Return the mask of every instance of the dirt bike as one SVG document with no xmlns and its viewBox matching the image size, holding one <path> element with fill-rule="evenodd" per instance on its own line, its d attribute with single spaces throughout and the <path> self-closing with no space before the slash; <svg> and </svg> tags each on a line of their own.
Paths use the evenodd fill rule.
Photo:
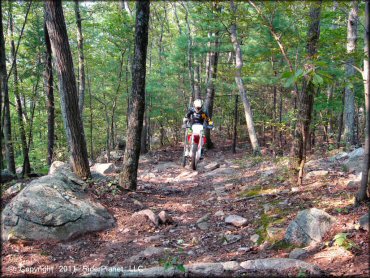
<svg viewBox="0 0 370 278">
<path fill-rule="evenodd" d="M 188 122 L 183 126 L 185 129 L 184 148 L 182 166 L 185 167 L 189 158 L 192 170 L 196 170 L 198 162 L 200 161 L 203 147 L 206 143 L 206 138 L 204 134 L 204 129 L 209 128 L 207 129 L 212 129 L 214 125 L 207 125 L 206 123 L 202 124 L 194 124 L 192 125 Z"/>
</svg>

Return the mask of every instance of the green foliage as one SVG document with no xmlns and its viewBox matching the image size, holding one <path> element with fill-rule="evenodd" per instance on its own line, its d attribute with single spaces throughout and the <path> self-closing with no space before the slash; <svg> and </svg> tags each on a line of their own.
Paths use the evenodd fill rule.
<svg viewBox="0 0 370 278">
<path fill-rule="evenodd" d="M 345 248 L 347 250 L 349 250 L 353 248 L 358 249 L 360 249 L 358 245 L 355 244 L 352 240 L 348 239 L 348 233 L 339 233 L 335 235 L 333 239 L 335 245 Z"/>
</svg>

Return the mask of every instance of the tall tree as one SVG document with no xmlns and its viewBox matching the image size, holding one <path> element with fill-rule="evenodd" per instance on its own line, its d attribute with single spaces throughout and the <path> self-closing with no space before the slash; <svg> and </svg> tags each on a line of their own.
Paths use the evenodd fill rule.
<svg viewBox="0 0 370 278">
<path fill-rule="evenodd" d="M 370 195 L 369 189 L 370 189 L 369 179 L 370 159 L 370 73 L 369 66 L 370 44 L 370 1 L 368 0 L 365 3 L 365 31 L 364 66 L 362 73 L 364 85 L 366 113 L 365 141 L 364 151 L 365 153 L 364 157 L 364 161 L 362 171 L 362 178 L 361 183 L 358 194 L 356 196 L 356 205 L 359 205 L 361 202 L 369 199 Z"/>
<path fill-rule="evenodd" d="M 351 3 L 351 9 L 349 12 L 347 28 L 347 53 L 349 56 L 346 67 L 346 74 L 347 84 L 345 88 L 345 95 L 344 118 L 344 138 L 347 145 L 356 145 L 355 126 L 355 93 L 353 87 L 353 83 L 351 79 L 355 74 L 354 63 L 354 54 L 356 49 L 358 28 L 358 0 L 353 0 Z"/>
<path fill-rule="evenodd" d="M 46 24 L 49 35 L 53 53 L 55 57 L 59 81 L 59 87 L 63 118 L 66 129 L 67 138 L 71 153 L 71 160 L 73 169 L 76 174 L 82 178 L 86 178 L 90 177 L 90 173 L 84 130 L 81 117 L 78 106 L 78 99 L 76 81 L 74 73 L 73 61 L 70 49 L 63 11 L 61 0 L 56 1 L 45 1 L 45 13 Z"/>
<path fill-rule="evenodd" d="M 4 124 L 3 129 L 6 152 L 7 168 L 9 172 L 15 174 L 16 170 L 15 168 L 14 149 L 12 141 L 11 127 L 10 108 L 9 101 L 8 82 L 7 71 L 6 69 L 5 42 L 3 30 L 2 15 L 2 1 L 0 1 L 0 66 L 1 84 L 3 100 L 4 104 L 3 103 L 4 115 Z M 3 111 L 0 112 L 3 114 Z M 0 124 L 2 125 L 2 121 Z"/>
<path fill-rule="evenodd" d="M 248 132 L 254 154 L 256 155 L 260 154 L 260 150 L 257 137 L 254 126 L 252 109 L 248 98 L 246 90 L 243 83 L 242 76 L 243 61 L 242 56 L 242 51 L 238 39 L 237 35 L 236 14 L 236 7 L 233 0 L 230 3 L 233 16 L 233 22 L 230 29 L 231 37 L 231 41 L 233 45 L 235 53 L 235 61 L 236 65 L 235 78 L 236 83 L 240 93 L 242 102 L 244 107 L 245 115 L 247 124 Z"/>
<path fill-rule="evenodd" d="M 79 110 L 81 114 L 82 117 L 83 114 L 84 103 L 85 95 L 85 71 L 84 50 L 84 46 L 82 28 L 82 21 L 79 6 L 79 0 L 75 0 L 75 12 L 77 27 L 78 52 L 79 56 L 79 93 L 78 91 L 79 99 Z"/>
<path fill-rule="evenodd" d="M 217 76 L 218 58 L 219 36 L 219 30 L 214 33 L 208 37 L 212 37 L 216 40 L 210 44 L 211 48 L 207 55 L 207 62 L 208 60 L 207 69 L 207 73 L 208 73 L 207 77 L 206 94 L 205 109 L 209 117 L 212 118 L 213 114 L 213 108 L 215 93 L 215 85 L 214 83 Z M 211 134 L 209 129 L 206 129 L 205 133 L 207 140 L 207 148 L 213 148 L 213 143 L 211 139 Z"/>
<path fill-rule="evenodd" d="M 132 69 L 132 88 L 130 100 L 129 120 L 128 127 L 126 147 L 122 172 L 120 174 L 120 185 L 130 190 L 136 190 L 137 184 L 137 174 L 139 159 L 141 144 L 140 144 L 145 106 L 145 91 L 146 69 L 146 63 L 148 40 L 148 31 L 149 23 L 150 5 L 150 1 L 136 1 L 136 17 L 135 36 L 134 61 Z"/>
<path fill-rule="evenodd" d="M 48 165 L 51 165 L 53 158 L 54 148 L 55 126 L 55 117 L 54 94 L 53 80 L 52 59 L 52 51 L 48 31 L 46 25 L 46 20 L 44 23 L 44 33 L 46 49 L 45 52 L 45 58 L 44 81 L 45 85 L 47 100 L 48 128 L 48 154 L 47 161 Z"/>
<path fill-rule="evenodd" d="M 311 3 L 309 18 L 309 28 L 307 36 L 307 55 L 308 61 L 305 66 L 305 71 L 313 73 L 306 75 L 303 81 L 302 87 L 298 97 L 298 119 L 295 132 L 295 136 L 292 148 L 292 166 L 299 170 L 298 184 L 302 185 L 304 165 L 306 160 L 306 155 L 307 143 L 309 139 L 311 121 L 314 102 L 315 91 L 316 89 L 313 80 L 313 75 L 315 67 L 313 63 L 316 57 L 317 49 L 320 33 L 320 18 L 322 1 L 321 1 Z"/>
<path fill-rule="evenodd" d="M 29 153 L 29 149 L 26 136 L 25 125 L 23 119 L 24 114 L 23 111 L 24 107 L 22 105 L 21 97 L 19 91 L 19 83 L 18 76 L 17 61 L 15 45 L 14 40 L 14 24 L 12 12 L 12 4 L 13 3 L 9 2 L 9 27 L 10 41 L 11 55 L 13 63 L 13 68 L 14 88 L 14 92 L 16 104 L 16 108 L 18 117 L 18 122 L 20 135 L 21 139 L 23 158 L 22 176 L 30 174 L 31 166 L 30 168 Z"/>
</svg>

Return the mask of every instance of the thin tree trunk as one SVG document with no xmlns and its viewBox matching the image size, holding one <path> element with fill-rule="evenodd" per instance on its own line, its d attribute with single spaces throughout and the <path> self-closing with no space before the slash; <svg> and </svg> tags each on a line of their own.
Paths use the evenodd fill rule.
<svg viewBox="0 0 370 278">
<path fill-rule="evenodd" d="M 83 52 L 84 45 L 83 40 L 82 25 L 82 21 L 80 13 L 79 4 L 79 0 L 75 0 L 75 12 L 77 27 L 78 52 L 79 56 L 79 106 L 79 110 L 82 118 L 83 113 L 85 94 L 85 72 L 84 51 Z"/>
<path fill-rule="evenodd" d="M 63 11 L 61 1 L 45 1 L 46 19 L 46 23 L 49 35 L 53 53 L 55 56 L 59 80 L 59 86 L 62 110 L 63 118 L 65 123 L 68 142 L 69 146 L 70 146 L 72 166 L 74 171 L 79 177 L 84 178 L 90 177 L 90 170 L 88 161 L 88 157 L 84 132 L 81 116 L 79 111 L 77 89 L 73 66 L 73 61 L 70 49 Z"/>
<path fill-rule="evenodd" d="M 240 45 L 237 38 L 237 27 L 235 21 L 231 26 L 231 41 L 234 47 L 236 63 L 235 80 L 240 93 L 242 102 L 244 107 L 246 120 L 247 124 L 248 132 L 254 154 L 256 155 L 260 154 L 260 150 L 257 137 L 254 126 L 253 117 L 251 106 L 249 101 L 247 95 L 243 82 L 241 75 L 243 64 L 242 54 Z M 230 3 L 232 12 L 234 13 L 234 18 L 236 15 L 236 8 L 234 4 L 233 0 Z"/>
<path fill-rule="evenodd" d="M 215 38 L 215 42 L 210 44 L 213 49 L 207 53 L 208 60 L 207 67 L 207 80 L 206 93 L 205 110 L 210 118 L 212 118 L 213 114 L 214 99 L 215 93 L 215 87 L 214 83 L 217 77 L 218 60 L 219 52 L 218 54 L 219 42 L 219 32 L 217 31 L 213 34 Z M 207 149 L 211 149 L 214 145 L 211 139 L 211 134 L 210 129 L 206 129 L 205 133 L 207 144 Z M 214 4 L 214 8 L 219 11 L 219 7 L 217 7 L 217 4 Z"/>
<path fill-rule="evenodd" d="M 234 118 L 233 139 L 232 151 L 235 155 L 236 152 L 237 138 L 237 131 L 238 113 L 238 95 L 236 95 L 235 98 L 234 114 Z"/>
<path fill-rule="evenodd" d="M 356 205 L 358 205 L 362 202 L 369 199 L 369 189 L 370 185 L 369 180 L 370 158 L 370 72 L 369 68 L 370 42 L 370 1 L 368 0 L 365 3 L 365 51 L 364 66 L 363 75 L 365 94 L 366 118 L 365 138 L 364 155 L 364 159 L 362 171 L 362 178 L 360 187 L 355 200 Z"/>
<path fill-rule="evenodd" d="M 7 167 L 8 171 L 14 174 L 16 173 L 15 161 L 14 156 L 14 150 L 12 142 L 11 128 L 10 109 L 9 101 L 8 82 L 8 76 L 6 68 L 6 60 L 5 53 L 6 49 L 5 46 L 5 42 L 3 30 L 2 11 L 2 3 L 0 0 L 0 64 L 1 86 L 1 97 L 3 97 L 4 104 L 4 124 L 3 129 L 5 145 L 6 149 L 6 155 Z M 2 109 L 0 112 L 2 115 Z"/>
<path fill-rule="evenodd" d="M 282 118 L 283 102 L 283 90 L 284 89 L 280 88 L 280 92 L 279 109 L 279 140 L 279 146 L 281 149 L 283 145 L 282 130 Z"/>
<path fill-rule="evenodd" d="M 13 36 L 14 38 L 14 25 L 12 11 L 12 3 L 9 3 L 9 32 L 11 37 L 10 42 L 11 54 L 14 65 L 13 69 L 14 87 L 14 92 L 16 103 L 16 107 L 18 118 L 18 123 L 22 146 L 23 159 L 22 176 L 26 175 L 27 177 L 30 173 L 31 169 L 29 158 L 29 150 L 27 142 L 26 133 L 24 124 L 23 119 L 23 110 L 21 98 L 19 92 L 18 74 L 17 67 L 17 63 L 15 55 L 15 46 Z"/>
<path fill-rule="evenodd" d="M 343 128 L 343 122 L 344 106 L 344 91 L 342 94 L 342 108 L 339 116 L 338 123 L 338 129 L 337 144 L 337 148 L 339 148 L 341 143 L 342 132 Z"/>
<path fill-rule="evenodd" d="M 136 1 L 136 16 L 135 39 L 134 61 L 132 69 L 132 89 L 130 101 L 131 102 L 130 107 L 128 128 L 127 139 L 122 172 L 120 173 L 119 184 L 124 187 L 130 190 L 136 190 L 137 186 L 137 174 L 140 151 L 141 146 L 140 142 L 143 125 L 143 119 L 145 107 L 145 90 L 146 68 L 146 63 L 148 40 L 148 30 L 150 7 L 150 1 Z"/>
<path fill-rule="evenodd" d="M 349 56 L 347 63 L 346 70 L 346 77 L 348 83 L 350 80 L 355 73 L 355 69 L 353 68 L 354 62 L 354 54 L 356 49 L 357 39 L 358 19 L 359 21 L 358 8 L 358 0 L 351 1 L 351 9 L 349 13 L 348 19 L 347 36 L 347 53 Z M 348 146 L 356 144 L 355 135 L 355 93 L 353 87 L 349 83 L 345 88 L 345 95 L 344 118 L 344 137 L 345 141 Z"/>
<path fill-rule="evenodd" d="M 93 115 L 92 100 L 91 85 L 90 78 L 88 72 L 88 67 L 86 67 L 87 84 L 88 86 L 89 100 L 90 118 L 90 158 L 93 162 L 94 161 L 93 144 Z"/>
<path fill-rule="evenodd" d="M 44 32 L 46 48 L 45 57 L 45 64 L 44 79 L 46 91 L 47 101 L 48 125 L 48 157 L 47 161 L 48 165 L 51 165 L 53 158 L 54 147 L 55 127 L 55 118 L 54 95 L 53 79 L 52 60 L 52 53 L 49 35 L 46 26 L 46 21 L 44 24 Z"/>
<path fill-rule="evenodd" d="M 311 79 L 304 78 L 302 89 L 299 95 L 298 104 L 299 102 L 298 113 L 298 120 L 295 133 L 296 137 L 293 142 L 292 149 L 291 167 L 294 167 L 299 170 L 298 180 L 298 184 L 302 185 L 304 171 L 304 167 L 306 159 L 307 145 L 310 132 L 310 127 L 312 116 L 312 112 L 314 103 L 315 87 Z M 312 60 L 317 52 L 317 46 L 320 34 L 320 17 L 322 0 L 318 2 L 312 2 L 310 10 L 310 22 L 307 40 L 307 50 L 308 58 Z M 305 66 L 309 68 L 313 66 L 308 64 Z"/>
<path fill-rule="evenodd" d="M 188 68 L 189 74 L 190 84 L 192 95 L 192 100 L 196 99 L 195 98 L 195 88 L 193 62 L 193 56 L 192 49 L 193 45 L 191 33 L 190 25 L 188 17 L 188 10 L 186 6 L 186 4 L 182 3 L 183 6 L 185 10 L 185 19 L 187 26 L 188 46 Z"/>
</svg>

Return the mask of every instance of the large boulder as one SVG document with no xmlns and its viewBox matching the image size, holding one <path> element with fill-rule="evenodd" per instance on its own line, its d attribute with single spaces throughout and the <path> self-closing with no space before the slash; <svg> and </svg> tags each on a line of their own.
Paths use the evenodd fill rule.
<svg viewBox="0 0 370 278">
<path fill-rule="evenodd" d="M 311 208 L 299 212 L 297 216 L 289 225 L 285 234 L 285 240 L 290 243 L 301 246 L 304 245 L 304 246 L 320 242 L 326 233 L 331 227 L 335 222 L 334 218 L 324 211 L 315 208 Z"/>
<path fill-rule="evenodd" d="M 362 172 L 362 168 L 361 165 L 363 164 L 364 154 L 364 149 L 362 148 L 357 148 L 348 154 L 348 159 L 346 159 L 343 163 L 348 169 L 350 171 Z"/>
<path fill-rule="evenodd" d="M 86 233 L 103 230 L 112 227 L 115 223 L 114 219 L 102 205 L 91 200 L 83 190 L 81 186 L 84 183 L 70 172 L 55 172 L 51 175 L 45 176 L 33 181 L 24 188 L 4 209 L 1 216 L 2 220 L 2 240 L 16 239 L 35 240 L 67 240 Z"/>
<path fill-rule="evenodd" d="M 277 274 L 281 273 L 281 271 L 291 269 L 295 269 L 297 270 L 304 269 L 309 272 L 310 275 L 319 276 L 323 274 L 322 270 L 318 267 L 300 260 L 284 258 L 267 258 L 265 259 L 258 259 L 245 261 L 239 264 L 241 267 L 247 270 L 258 271 L 273 270 Z"/>
</svg>

